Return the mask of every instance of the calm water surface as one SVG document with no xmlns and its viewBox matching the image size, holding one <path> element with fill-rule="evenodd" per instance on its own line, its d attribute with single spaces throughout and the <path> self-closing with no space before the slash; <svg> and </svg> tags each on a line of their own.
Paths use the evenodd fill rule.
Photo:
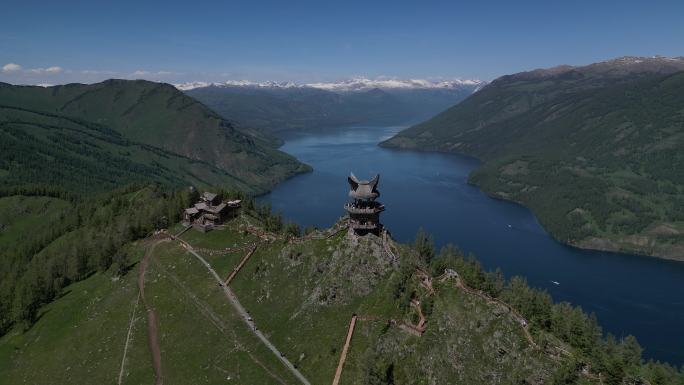
<svg viewBox="0 0 684 385">
<path fill-rule="evenodd" d="M 277 186 L 272 192 L 260 199 L 269 202 L 288 219 L 303 225 L 330 226 L 344 213 L 342 207 L 347 198 L 348 185 L 345 178 L 352 170 L 360 179 L 367 179 L 376 173 L 381 174 L 379 189 L 382 196 L 378 199 L 388 207 L 382 215 L 382 221 L 396 239 L 403 242 L 411 242 L 420 226 L 434 235 L 438 246 L 452 242 L 466 252 L 473 252 L 487 269 L 501 268 L 507 276 L 523 275 L 532 286 L 546 289 L 556 301 L 568 301 L 596 314 L 603 329 L 617 336 L 635 335 L 645 350 L 645 356 L 681 366 L 684 362 L 684 263 L 645 257 L 579 250 L 556 243 L 542 228 L 529 210 L 518 205 L 490 198 L 476 188 L 466 183 L 468 174 L 479 164 L 477 160 L 455 155 L 391 150 L 378 147 L 377 143 L 400 131 L 400 127 L 372 128 L 357 127 L 332 134 L 320 133 L 289 137 L 282 149 L 313 167 L 315 172 L 295 177 Z"/>
</svg>

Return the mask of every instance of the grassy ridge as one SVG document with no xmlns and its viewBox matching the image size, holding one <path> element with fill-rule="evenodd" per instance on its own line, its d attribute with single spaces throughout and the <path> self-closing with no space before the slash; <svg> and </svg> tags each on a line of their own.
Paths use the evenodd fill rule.
<svg viewBox="0 0 684 385">
<path fill-rule="evenodd" d="M 160 331 L 165 383 L 172 384 L 203 383 L 250 383 L 279 384 L 273 375 L 290 383 L 295 382 L 276 359 L 251 335 L 237 315 L 232 313 L 228 305 L 209 278 L 203 266 L 193 263 L 194 258 L 176 246 L 160 245 L 147 274 L 146 294 L 160 320 Z M 59 299 L 44 308 L 37 323 L 26 333 L 12 332 L 0 338 L 0 383 L 12 383 L 25 382 L 35 384 L 74 383 L 117 383 L 129 325 L 138 293 L 136 284 L 138 270 L 134 270 L 116 281 L 108 274 L 99 273 L 81 282 L 71 285 Z M 147 340 L 147 325 L 142 303 L 138 303 L 125 363 L 122 384 L 137 384 L 149 382 L 154 378 Z M 140 257 L 149 246 L 143 243 L 131 246 L 130 253 Z M 214 320 L 202 312 L 205 308 L 209 309 L 225 329 L 218 329 Z"/>
<path fill-rule="evenodd" d="M 87 279 L 70 286 L 58 300 L 45 307 L 37 323 L 27 333 L 12 332 L 0 338 L 0 383 L 62 384 L 73 383 L 116 383 L 131 313 L 138 294 L 133 273 L 118 281 L 113 281 L 109 275 L 97 274 Z M 132 331 L 135 337 L 129 347 L 130 377 L 138 379 L 128 383 L 142 383 L 153 375 L 147 356 L 149 355 L 145 337 L 145 318 L 138 308 L 138 318 Z"/>
<path fill-rule="evenodd" d="M 342 377 L 343 384 L 440 383 L 499 384 L 519 383 L 578 384 L 637 384 L 647 380 L 652 384 L 680 384 L 684 379 L 670 366 L 641 362 L 640 349 L 631 336 L 621 341 L 602 338 L 600 328 L 584 313 L 566 304 L 552 304 L 547 295 L 529 288 L 519 277 L 505 283 L 498 274 L 483 272 L 476 261 L 465 259 L 456 249 L 445 249 L 432 261 L 424 254 L 435 255 L 428 242 L 417 242 L 415 247 L 396 245 L 399 265 L 390 265 L 380 240 L 371 236 L 354 240 L 343 232 L 334 237 L 291 243 L 281 240 L 263 242 L 230 285 L 262 331 L 312 383 L 326 383 L 332 379 L 352 313 L 360 316 Z M 156 246 L 146 276 L 146 297 L 157 315 L 165 383 L 298 383 L 272 353 L 253 336 L 226 299 L 205 266 L 176 243 L 167 241 Z M 0 339 L 0 384 L 23 379 L 38 384 L 61 378 L 72 383 L 114 382 L 118 375 L 130 312 L 137 293 L 134 286 L 139 272 L 136 266 L 118 279 L 115 271 L 101 272 L 68 287 L 61 297 L 43 309 L 35 326 L 24 332 L 18 328 Z M 209 233 L 187 232 L 182 237 L 199 248 L 211 265 L 226 275 L 245 253 L 209 254 L 205 250 L 239 246 L 255 242 L 254 236 L 241 230 L 239 225 L 263 223 L 264 210 L 234 220 L 228 228 Z M 146 346 L 144 315 L 134 322 L 133 335 L 124 372 L 124 383 L 152 382 L 151 358 Z M 414 269 L 419 268 L 436 277 L 447 267 L 457 270 L 465 284 L 492 297 L 507 301 L 524 314 L 537 347 L 530 344 L 519 322 L 507 307 L 459 288 L 453 280 L 433 281 L 434 295 L 422 285 Z M 386 319 L 415 324 L 418 315 L 409 301 L 418 300 L 428 320 L 426 331 L 420 338 L 386 323 Z M 126 246 L 132 261 L 137 261 L 149 246 L 149 242 L 138 242 Z M 66 346 L 68 353 L 43 366 L 47 354 Z M 30 368 L 42 367 L 38 374 Z"/>
</svg>

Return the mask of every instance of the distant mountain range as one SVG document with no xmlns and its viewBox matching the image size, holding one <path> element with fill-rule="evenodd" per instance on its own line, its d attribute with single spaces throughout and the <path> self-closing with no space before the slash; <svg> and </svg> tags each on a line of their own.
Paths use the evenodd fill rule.
<svg viewBox="0 0 684 385">
<path fill-rule="evenodd" d="M 175 85 L 180 89 L 208 106 L 223 116 L 236 121 L 243 125 L 262 129 L 267 132 L 277 134 L 284 131 L 322 129 L 365 124 L 373 126 L 410 124 L 430 117 L 462 100 L 486 84 L 478 80 L 459 80 L 434 82 L 425 80 L 403 80 L 389 79 L 375 80 L 357 78 L 335 83 L 315 83 L 303 84 L 270 82 L 258 83 L 243 81 L 231 81 L 220 83 L 206 83 L 198 82 Z"/>
<path fill-rule="evenodd" d="M 78 193 L 108 190 L 131 183 L 155 182 L 173 186 L 208 185 L 239 188 L 248 191 L 264 191 L 290 175 L 308 169 L 292 157 L 273 148 L 269 138 L 253 130 L 242 128 L 222 118 L 205 106 L 170 85 L 145 81 L 110 80 L 92 85 L 72 84 L 51 87 L 21 86 L 0 83 L 0 190 L 34 189 L 39 188 L 59 189 Z"/>
<path fill-rule="evenodd" d="M 317 82 L 300 84 L 293 82 L 278 82 L 274 81 L 258 82 L 254 82 L 246 80 L 230 80 L 222 82 L 187 82 L 174 85 L 180 90 L 185 91 L 197 88 L 202 88 L 211 86 L 220 87 L 241 87 L 264 88 L 313 88 L 334 91 L 353 91 L 368 90 L 376 88 L 383 89 L 448 89 L 461 88 L 465 86 L 470 87 L 479 87 L 484 86 L 486 82 L 479 80 L 463 80 L 459 79 L 449 80 L 437 80 L 439 81 L 420 79 L 396 79 L 392 78 L 384 79 L 371 79 L 360 77 L 334 82 Z"/>
<path fill-rule="evenodd" d="M 638 253 L 680 259 L 684 258 L 684 111 L 684 57 L 623 57 L 581 67 L 565 66 L 537 70 L 499 77 L 466 100 L 425 122 L 409 128 L 381 144 L 388 147 L 464 153 L 483 159 L 486 163 L 471 176 L 471 180 L 493 195 L 520 202 L 532 208 L 543 224 L 556 238 L 581 247 Z"/>
</svg>

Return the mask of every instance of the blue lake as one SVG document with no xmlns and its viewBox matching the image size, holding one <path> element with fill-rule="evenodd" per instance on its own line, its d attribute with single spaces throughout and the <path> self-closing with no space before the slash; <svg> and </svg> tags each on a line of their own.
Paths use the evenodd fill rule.
<svg viewBox="0 0 684 385">
<path fill-rule="evenodd" d="M 377 143 L 400 131 L 400 127 L 359 127 L 338 130 L 334 133 L 313 133 L 287 138 L 282 149 L 315 168 L 312 173 L 300 175 L 282 183 L 259 200 L 268 202 L 287 219 L 305 226 L 329 227 L 344 213 L 342 206 L 347 200 L 348 185 L 346 179 L 350 171 L 363 180 L 380 173 L 380 200 L 388 208 L 380 217 L 395 239 L 404 242 L 412 242 L 419 226 L 433 234 L 438 245 L 453 243 L 466 252 L 473 252 L 486 269 L 501 268 L 506 276 L 519 275 L 526 277 L 530 285 L 547 290 L 556 301 L 568 301 L 596 314 L 603 329 L 619 337 L 633 334 L 645 350 L 644 356 L 682 366 L 684 359 L 684 263 L 646 257 L 580 250 L 559 244 L 546 233 L 529 210 L 516 204 L 490 198 L 477 188 L 467 184 L 467 176 L 480 162 L 471 158 L 446 154 L 391 150 L 378 147 Z"/>
</svg>

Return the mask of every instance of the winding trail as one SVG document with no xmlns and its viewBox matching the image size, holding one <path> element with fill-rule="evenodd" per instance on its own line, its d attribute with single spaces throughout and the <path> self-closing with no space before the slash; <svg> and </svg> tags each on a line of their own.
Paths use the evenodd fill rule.
<svg viewBox="0 0 684 385">
<path fill-rule="evenodd" d="M 158 244 L 168 240 L 159 240 L 154 242 L 146 252 L 141 262 L 138 280 L 139 294 L 145 308 L 147 317 L 148 342 L 152 356 L 152 362 L 155 375 L 155 385 L 163 385 L 163 375 L 161 361 L 161 351 L 159 343 L 157 318 L 156 314 L 146 301 L 145 294 L 145 275 L 149 262 L 154 250 Z"/>
<path fill-rule="evenodd" d="M 506 308 L 519 323 L 524 334 L 529 343 L 533 348 L 538 349 L 539 347 L 534 340 L 529 330 L 529 323 L 514 307 L 503 301 L 497 298 L 492 297 L 481 291 L 476 290 L 467 286 L 458 273 L 449 269 L 449 271 L 445 271 L 443 275 L 437 278 L 438 280 L 443 281 L 447 279 L 454 279 L 457 287 L 470 294 L 478 297 L 484 300 L 488 303 L 493 303 Z"/>
<path fill-rule="evenodd" d="M 224 285 L 222 279 L 206 260 L 199 255 L 190 245 L 184 242 L 180 242 L 182 246 L 203 264 L 221 287 L 226 297 L 234 308 L 240 315 L 244 322 L 248 327 L 262 342 L 289 370 L 300 382 L 306 385 L 311 385 L 310 383 L 292 363 L 271 343 L 265 335 L 258 330 L 255 323 L 241 304 L 233 292 L 228 286 Z"/>
<path fill-rule="evenodd" d="M 131 337 L 133 325 L 136 319 L 135 314 L 136 316 L 136 312 L 140 298 L 140 293 L 138 293 L 131 315 L 126 339 L 124 347 L 124 350 L 117 384 L 120 385 L 122 384 L 125 366 L 125 362 L 128 350 L 128 348 Z"/>
<path fill-rule="evenodd" d="M 421 301 L 415 300 L 417 299 L 412 299 L 410 303 L 412 305 L 411 306 L 415 307 L 419 317 L 419 321 L 418 322 L 414 327 L 419 331 L 424 332 L 425 330 L 426 317 L 424 316 L 420 302 Z"/>
</svg>

